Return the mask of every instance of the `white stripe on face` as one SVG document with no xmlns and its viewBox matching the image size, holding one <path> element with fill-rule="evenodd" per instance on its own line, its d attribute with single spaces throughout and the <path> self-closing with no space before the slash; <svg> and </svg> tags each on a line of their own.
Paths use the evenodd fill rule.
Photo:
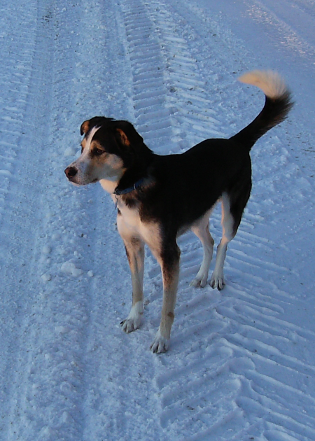
<svg viewBox="0 0 315 441">
<path fill-rule="evenodd" d="M 100 126 L 96 126 L 92 128 L 88 134 L 87 138 L 86 136 L 85 139 L 86 142 L 85 145 L 83 153 L 86 149 L 88 151 L 91 145 L 91 143 L 95 134 L 100 128 Z"/>
<path fill-rule="evenodd" d="M 70 181 L 79 185 L 85 185 L 103 180 L 111 181 L 113 183 L 109 188 L 115 188 L 119 180 L 124 172 L 122 159 L 118 156 L 114 154 L 110 154 L 106 152 L 102 155 L 98 157 L 92 154 L 93 140 L 95 133 L 101 128 L 95 125 L 88 133 L 84 139 L 83 150 L 80 157 L 69 166 L 77 170 L 76 175 Z"/>
</svg>

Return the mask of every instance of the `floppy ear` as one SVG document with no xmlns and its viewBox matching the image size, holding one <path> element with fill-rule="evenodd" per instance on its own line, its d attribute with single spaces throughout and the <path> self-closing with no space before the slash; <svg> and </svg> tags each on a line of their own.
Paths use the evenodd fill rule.
<svg viewBox="0 0 315 441">
<path fill-rule="evenodd" d="M 90 120 L 88 120 L 84 121 L 81 125 L 80 130 L 81 137 L 84 133 L 85 134 L 89 131 L 90 127 Z"/>
<path fill-rule="evenodd" d="M 130 145 L 130 142 L 126 134 L 122 129 L 118 128 L 116 128 L 117 134 L 118 132 L 120 143 L 127 147 L 131 146 Z"/>
</svg>

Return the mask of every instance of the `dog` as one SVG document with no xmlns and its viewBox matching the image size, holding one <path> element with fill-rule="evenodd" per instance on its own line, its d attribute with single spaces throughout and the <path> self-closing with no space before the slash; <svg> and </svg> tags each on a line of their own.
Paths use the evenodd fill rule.
<svg viewBox="0 0 315 441">
<path fill-rule="evenodd" d="M 265 93 L 265 104 L 258 116 L 248 125 L 229 139 L 207 139 L 181 154 L 157 155 L 147 147 L 131 123 L 97 116 L 83 122 L 80 131 L 83 136 L 81 156 L 64 170 L 68 180 L 77 185 L 85 185 L 98 182 L 112 197 L 117 207 L 117 227 L 124 244 L 131 271 L 132 289 L 132 305 L 129 315 L 120 325 L 127 334 L 140 327 L 144 310 L 143 304 L 144 244 L 148 245 L 160 265 L 163 279 L 163 301 L 160 325 L 151 347 L 154 353 L 165 352 L 168 348 L 173 321 L 179 276 L 180 251 L 177 242 L 177 237 L 190 228 L 201 241 L 203 248 L 203 258 L 200 269 L 192 283 L 193 287 L 204 287 L 207 283 L 210 264 L 213 253 L 214 241 L 209 231 L 209 217 L 217 201 L 222 201 L 222 238 L 218 246 L 214 271 L 210 280 L 211 287 L 220 290 L 224 287 L 223 267 L 228 244 L 235 236 L 251 191 L 251 168 L 250 149 L 262 135 L 285 119 L 293 104 L 290 92 L 282 78 L 274 71 L 252 71 L 238 78 L 241 82 L 259 87 Z"/>
</svg>

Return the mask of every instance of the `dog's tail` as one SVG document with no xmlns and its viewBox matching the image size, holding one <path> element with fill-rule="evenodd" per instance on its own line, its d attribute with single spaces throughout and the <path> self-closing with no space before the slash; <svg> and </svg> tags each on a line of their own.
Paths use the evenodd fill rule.
<svg viewBox="0 0 315 441">
<path fill-rule="evenodd" d="M 240 77 L 239 80 L 244 83 L 254 85 L 261 89 L 265 94 L 265 104 L 262 110 L 256 118 L 245 128 L 231 138 L 242 145 L 246 149 L 250 150 L 251 148 L 260 137 L 273 127 L 282 122 L 287 116 L 293 105 L 290 92 L 280 75 L 273 71 L 260 71 L 256 71 L 248 72 Z"/>
</svg>

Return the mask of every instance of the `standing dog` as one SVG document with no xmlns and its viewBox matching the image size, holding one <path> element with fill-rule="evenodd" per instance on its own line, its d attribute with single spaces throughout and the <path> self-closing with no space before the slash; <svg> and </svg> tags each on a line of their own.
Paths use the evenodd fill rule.
<svg viewBox="0 0 315 441">
<path fill-rule="evenodd" d="M 251 191 L 251 170 L 250 149 L 262 135 L 285 119 L 292 105 L 290 93 L 280 76 L 273 71 L 253 71 L 242 76 L 239 81 L 259 87 L 265 94 L 265 105 L 257 117 L 245 128 L 229 139 L 207 139 L 182 154 L 160 156 L 152 152 L 145 144 L 131 123 L 103 117 L 95 117 L 81 124 L 81 135 L 84 135 L 81 156 L 65 169 L 66 177 L 75 184 L 84 185 L 99 181 L 104 189 L 110 193 L 118 208 L 117 222 L 118 230 L 124 242 L 132 279 L 132 306 L 129 315 L 122 323 L 123 330 L 128 333 L 138 328 L 141 323 L 143 312 L 144 245 L 148 245 L 161 267 L 163 279 L 163 302 L 160 326 L 151 347 L 153 352 L 159 353 L 167 351 L 173 321 L 179 274 L 180 251 L 176 241 L 178 236 L 190 228 L 203 244 L 203 260 L 199 271 L 192 283 L 193 287 L 204 287 L 207 282 L 214 242 L 209 230 L 209 217 L 216 202 L 220 199 L 222 206 L 222 238 L 218 246 L 215 266 L 210 282 L 211 287 L 221 290 L 224 286 L 223 267 L 228 243 L 234 238 Z"/>
</svg>

